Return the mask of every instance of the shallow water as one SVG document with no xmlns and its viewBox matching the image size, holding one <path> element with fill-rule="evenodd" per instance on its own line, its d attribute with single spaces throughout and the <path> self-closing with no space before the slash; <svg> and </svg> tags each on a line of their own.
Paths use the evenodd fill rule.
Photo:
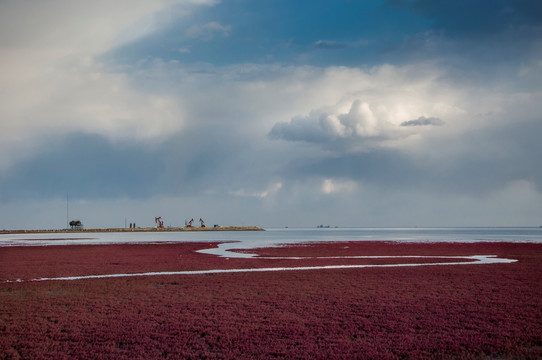
<svg viewBox="0 0 542 360">
<path fill-rule="evenodd" d="M 309 228 L 266 229 L 266 231 L 255 231 L 169 232 L 112 233 L 58 233 L 36 234 L 0 234 L 0 247 L 7 246 L 43 246 L 64 245 L 140 243 L 185 242 L 235 242 L 235 244 L 223 244 L 223 248 L 248 248 L 275 246 L 282 244 L 313 242 L 356 241 L 434 242 L 503 242 L 542 243 L 542 228 L 488 228 L 470 228 L 331 228 L 325 229 Z"/>
</svg>

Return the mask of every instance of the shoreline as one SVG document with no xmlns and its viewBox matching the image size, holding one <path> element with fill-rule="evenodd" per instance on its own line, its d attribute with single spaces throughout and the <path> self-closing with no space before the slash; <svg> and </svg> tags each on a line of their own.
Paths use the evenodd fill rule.
<svg viewBox="0 0 542 360">
<path fill-rule="evenodd" d="M 265 231 L 264 229 L 257 226 L 219 226 L 217 227 L 172 227 L 158 228 L 154 227 L 136 228 L 100 228 L 78 229 L 52 229 L 30 230 L 1 230 L 0 234 L 4 234 L 8 235 L 13 234 L 31 234 L 64 233 L 106 233 L 141 232 L 173 232 L 196 231 Z"/>
</svg>

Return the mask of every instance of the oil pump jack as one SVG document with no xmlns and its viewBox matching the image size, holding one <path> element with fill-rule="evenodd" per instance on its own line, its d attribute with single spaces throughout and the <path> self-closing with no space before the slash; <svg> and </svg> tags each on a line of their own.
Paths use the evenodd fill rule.
<svg viewBox="0 0 542 360">
<path fill-rule="evenodd" d="M 205 226 L 204 220 L 201 218 L 199 220 L 200 224 L 201 222 L 201 227 L 204 228 Z"/>
<path fill-rule="evenodd" d="M 192 224 L 194 221 L 193 217 L 191 220 L 187 222 L 185 220 L 185 227 L 192 227 Z"/>
<path fill-rule="evenodd" d="M 155 217 L 155 221 L 157 229 L 158 228 L 162 228 L 164 227 L 164 223 L 161 217 Z"/>
</svg>

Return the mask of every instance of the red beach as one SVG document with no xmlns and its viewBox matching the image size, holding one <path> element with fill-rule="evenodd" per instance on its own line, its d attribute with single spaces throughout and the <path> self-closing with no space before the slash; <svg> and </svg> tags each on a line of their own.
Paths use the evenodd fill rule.
<svg viewBox="0 0 542 360">
<path fill-rule="evenodd" d="M 181 243 L 174 244 L 33 246 L 0 248 L 0 359 L 53 359 L 86 358 L 116 359 L 161 358 L 363 358 L 380 359 L 413 358 L 542 358 L 542 245 L 522 243 L 440 243 L 344 242 L 295 245 L 251 250 L 260 256 L 249 258 L 227 258 L 195 252 L 201 249 L 216 247 L 216 243 Z M 164 271 L 275 269 L 301 267 L 307 270 L 165 275 Z M 476 264 L 465 256 L 490 255 L 518 261 L 512 263 Z M 426 266 L 308 269 L 313 266 L 344 265 L 389 265 L 418 264 Z M 123 277 L 35 281 L 34 279 L 123 274 Z M 392 258 L 351 258 L 354 256 L 397 256 Z M 148 272 L 155 275 L 129 276 Z"/>
</svg>

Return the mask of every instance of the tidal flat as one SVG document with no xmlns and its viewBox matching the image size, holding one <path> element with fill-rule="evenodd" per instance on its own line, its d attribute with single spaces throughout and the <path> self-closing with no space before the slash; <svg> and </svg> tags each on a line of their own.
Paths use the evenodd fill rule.
<svg viewBox="0 0 542 360">
<path fill-rule="evenodd" d="M 216 242 L 47 246 L 13 246 L 0 248 L 0 358 L 62 359 L 70 358 L 134 359 L 143 358 L 382 358 L 542 358 L 542 300 L 540 296 L 542 273 L 542 244 L 492 242 L 466 243 L 434 243 L 356 242 L 289 244 L 291 245 L 241 250 L 257 255 L 252 257 L 227 257 L 197 252 L 218 247 Z M 223 269 L 275 269 L 301 267 L 306 270 L 244 272 L 178 275 L 160 274 L 166 272 Z M 35 281 L 44 278 L 113 274 L 137 274 L 155 272 L 152 276 Z M 467 258 L 476 255 L 493 255 L 497 258 L 515 260 L 508 263 L 478 264 Z M 337 265 L 372 265 L 364 268 L 332 268 Z"/>
</svg>

